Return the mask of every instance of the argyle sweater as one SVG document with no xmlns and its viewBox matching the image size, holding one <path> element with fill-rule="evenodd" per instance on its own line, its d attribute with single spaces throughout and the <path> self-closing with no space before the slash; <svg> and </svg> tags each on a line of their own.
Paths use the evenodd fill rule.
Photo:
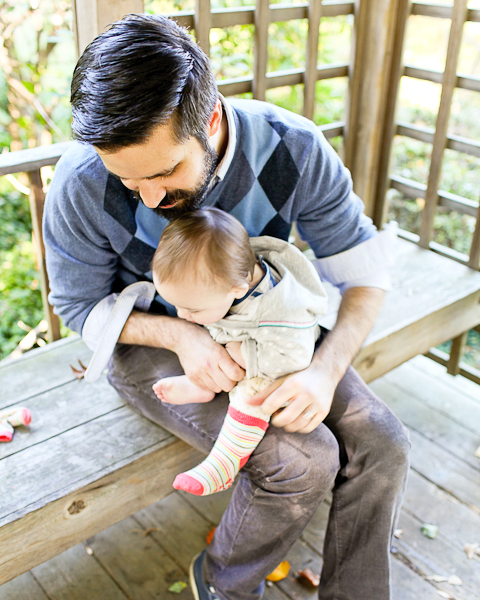
<svg viewBox="0 0 480 600">
<path fill-rule="evenodd" d="M 225 176 L 206 196 L 204 204 L 225 210 L 239 219 L 251 237 L 267 235 L 287 240 L 292 224 L 295 220 L 301 237 L 310 244 L 317 258 L 328 257 L 352 248 L 374 236 L 377 230 L 363 213 L 363 202 L 353 193 L 350 174 L 316 126 L 309 120 L 271 104 L 250 100 L 229 101 L 232 107 L 237 129 L 237 138 L 234 158 Z M 85 319 L 96 304 L 108 295 L 140 280 L 151 280 L 151 261 L 163 230 L 168 222 L 143 205 L 118 179 L 108 173 L 93 147 L 77 143 L 60 158 L 46 201 L 44 216 L 44 235 L 47 265 L 51 290 L 49 300 L 65 324 L 73 330 L 81 332 Z M 153 313 L 175 315 L 174 309 L 157 296 L 149 309 Z"/>
</svg>

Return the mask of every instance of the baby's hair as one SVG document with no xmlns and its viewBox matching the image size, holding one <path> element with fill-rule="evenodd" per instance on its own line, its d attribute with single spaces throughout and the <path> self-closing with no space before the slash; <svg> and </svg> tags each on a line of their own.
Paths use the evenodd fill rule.
<svg viewBox="0 0 480 600">
<path fill-rule="evenodd" d="M 158 283 L 169 282 L 191 274 L 195 264 L 202 260 L 207 269 L 207 274 L 198 272 L 198 279 L 205 275 L 209 283 L 220 280 L 230 287 L 242 284 L 253 276 L 256 258 L 245 229 L 235 217 L 217 208 L 208 207 L 187 213 L 175 219 L 165 228 L 152 261 L 152 271 Z"/>
</svg>

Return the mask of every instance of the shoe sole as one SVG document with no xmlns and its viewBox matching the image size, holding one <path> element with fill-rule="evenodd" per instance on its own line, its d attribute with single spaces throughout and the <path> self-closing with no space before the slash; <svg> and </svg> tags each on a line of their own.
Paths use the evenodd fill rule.
<svg viewBox="0 0 480 600">
<path fill-rule="evenodd" d="M 199 552 L 192 560 L 190 564 L 189 571 L 189 575 L 190 585 L 194 598 L 194 600 L 200 600 L 198 590 L 195 579 L 194 572 L 194 567 L 195 563 L 199 556 L 200 556 L 201 552 Z"/>
</svg>

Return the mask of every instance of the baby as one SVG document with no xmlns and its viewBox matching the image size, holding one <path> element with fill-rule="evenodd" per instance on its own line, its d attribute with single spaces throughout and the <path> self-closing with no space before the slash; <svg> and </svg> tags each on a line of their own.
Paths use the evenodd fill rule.
<svg viewBox="0 0 480 600">
<path fill-rule="evenodd" d="M 164 230 L 152 263 L 153 280 L 158 293 L 168 302 L 176 307 L 178 317 L 206 327 L 214 340 L 224 346 L 230 355 L 246 372 L 245 377 L 229 392 L 229 408 L 217 440 L 209 456 L 197 467 L 176 477 L 173 486 L 197 495 L 207 495 L 230 487 L 236 475 L 264 436 L 270 417 L 258 407 L 249 406 L 245 400 L 266 388 L 275 379 L 306 368 L 310 364 L 320 331 L 316 316 L 326 313 L 327 296 L 313 265 L 297 248 L 284 241 L 266 236 L 250 239 L 244 227 L 231 215 L 215 208 L 204 208 L 175 219 Z M 163 378 L 152 386 L 160 401 L 177 404 L 211 401 L 216 394 L 199 387 L 184 376 Z"/>
</svg>

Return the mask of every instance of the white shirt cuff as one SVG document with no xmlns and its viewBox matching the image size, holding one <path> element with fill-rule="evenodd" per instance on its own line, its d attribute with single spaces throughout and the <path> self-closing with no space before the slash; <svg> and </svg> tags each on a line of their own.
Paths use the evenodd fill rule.
<svg viewBox="0 0 480 600">
<path fill-rule="evenodd" d="M 390 273 L 390 269 L 394 261 L 394 251 L 398 227 L 397 223 L 392 221 L 377 235 L 347 251 L 325 258 L 315 260 L 314 264 L 321 278 L 331 283 L 341 291 L 342 295 L 348 288 L 361 286 L 379 288 L 389 292 L 392 288 Z"/>
<path fill-rule="evenodd" d="M 82 330 L 82 339 L 90 350 L 95 351 L 99 345 L 103 332 L 112 310 L 119 295 L 118 293 L 112 293 L 104 298 L 93 307 L 85 321 Z M 145 312 L 150 308 L 151 298 L 141 295 L 135 300 L 135 308 Z"/>
</svg>

